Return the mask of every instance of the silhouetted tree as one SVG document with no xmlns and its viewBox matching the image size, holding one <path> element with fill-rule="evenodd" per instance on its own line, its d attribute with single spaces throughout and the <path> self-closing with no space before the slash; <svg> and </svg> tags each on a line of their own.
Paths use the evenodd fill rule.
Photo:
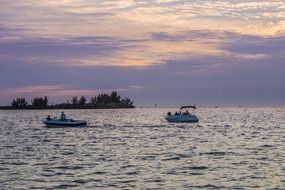
<svg viewBox="0 0 285 190">
<path fill-rule="evenodd" d="M 86 102 L 86 98 L 83 96 L 81 96 L 78 104 L 82 106 L 84 106 Z"/>
<path fill-rule="evenodd" d="M 111 102 L 114 103 L 120 103 L 121 99 L 121 98 L 116 91 L 113 91 L 110 96 Z"/>
<path fill-rule="evenodd" d="M 98 104 L 102 105 L 106 105 L 111 103 L 111 99 L 109 95 L 107 94 L 99 94 L 97 97 Z"/>
<path fill-rule="evenodd" d="M 89 102 L 91 103 L 89 104 L 96 105 L 98 103 L 96 95 L 95 97 L 91 97 Z"/>
<path fill-rule="evenodd" d="M 12 108 L 17 109 L 22 109 L 27 107 L 28 103 L 25 98 L 22 97 L 20 98 L 13 99 L 12 103 L 11 104 Z"/>
<path fill-rule="evenodd" d="M 46 95 L 44 98 L 44 105 L 47 106 L 48 104 L 48 99 Z"/>
<path fill-rule="evenodd" d="M 131 101 L 131 99 L 126 97 L 124 98 L 123 98 L 121 102 L 123 102 L 121 103 L 129 106 L 133 106 L 133 101 Z"/>
<path fill-rule="evenodd" d="M 32 99 L 31 104 L 32 102 L 32 107 L 36 109 L 40 109 L 47 108 L 48 104 L 48 100 L 46 96 L 44 98 L 42 97 L 36 97 Z"/>
<path fill-rule="evenodd" d="M 73 98 L 72 96 L 71 102 L 73 105 L 77 105 L 78 103 L 78 99 L 75 95 Z"/>
</svg>

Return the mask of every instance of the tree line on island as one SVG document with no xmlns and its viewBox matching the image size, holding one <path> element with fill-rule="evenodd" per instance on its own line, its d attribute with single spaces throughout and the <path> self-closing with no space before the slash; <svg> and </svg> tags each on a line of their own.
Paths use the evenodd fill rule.
<svg viewBox="0 0 285 190">
<path fill-rule="evenodd" d="M 11 103 L 11 106 L 2 107 L 2 108 L 11 109 L 84 109 L 117 108 L 134 108 L 133 101 L 129 98 L 127 97 L 123 98 L 115 91 L 114 91 L 109 94 L 105 94 L 105 93 L 90 98 L 89 103 L 86 98 L 87 97 L 82 96 L 80 97 L 74 96 L 70 101 L 69 99 L 66 103 L 54 104 L 49 105 L 47 96 L 41 97 L 36 97 L 32 99 L 30 105 L 28 102 L 25 98 L 22 97 L 14 99 Z"/>
</svg>

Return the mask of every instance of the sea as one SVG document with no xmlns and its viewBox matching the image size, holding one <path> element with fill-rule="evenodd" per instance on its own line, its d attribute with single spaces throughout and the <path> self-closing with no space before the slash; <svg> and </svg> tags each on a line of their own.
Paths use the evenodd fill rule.
<svg viewBox="0 0 285 190">
<path fill-rule="evenodd" d="M 192 189 L 266 189 L 270 190 L 285 189 L 285 108 L 249 108 L 237 107 L 235 108 L 198 108 L 195 113 L 201 122 L 195 124 L 187 123 L 169 123 L 163 118 L 168 111 L 175 112 L 176 108 L 146 108 L 124 109 L 76 110 L 63 110 L 69 118 L 86 120 L 89 126 L 73 128 L 48 128 L 41 122 L 47 115 L 58 116 L 62 110 L 0 110 L 0 189 L 102 189 L 146 189 L 151 190 L 164 189 L 169 190 Z"/>
</svg>

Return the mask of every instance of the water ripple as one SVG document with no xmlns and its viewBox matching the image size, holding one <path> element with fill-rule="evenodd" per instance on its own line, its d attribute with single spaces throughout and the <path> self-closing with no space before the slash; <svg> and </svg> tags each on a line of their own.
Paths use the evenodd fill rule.
<svg viewBox="0 0 285 190">
<path fill-rule="evenodd" d="M 88 120 L 89 126 L 77 128 L 62 128 L 54 129 L 44 127 L 41 123 L 42 118 L 49 114 L 54 116 L 59 110 L 20 110 L 0 111 L 0 183 L 2 189 L 273 189 L 284 189 L 285 185 L 284 175 L 285 151 L 285 108 L 219 108 L 215 109 L 207 108 L 202 108 L 196 111 L 200 120 L 200 124 L 183 124 L 167 123 L 162 116 L 169 111 L 176 111 L 169 109 L 139 109 L 107 110 L 66 110 L 67 115 L 75 118 Z"/>
</svg>

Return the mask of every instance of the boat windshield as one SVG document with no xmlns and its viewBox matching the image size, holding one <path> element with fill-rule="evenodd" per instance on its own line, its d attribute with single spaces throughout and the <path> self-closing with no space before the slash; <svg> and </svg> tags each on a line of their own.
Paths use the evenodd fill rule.
<svg viewBox="0 0 285 190">
<path fill-rule="evenodd" d="M 185 109 L 191 108 L 192 109 L 196 109 L 196 108 L 195 104 L 194 106 L 182 106 L 181 105 L 180 110 Z"/>
</svg>

